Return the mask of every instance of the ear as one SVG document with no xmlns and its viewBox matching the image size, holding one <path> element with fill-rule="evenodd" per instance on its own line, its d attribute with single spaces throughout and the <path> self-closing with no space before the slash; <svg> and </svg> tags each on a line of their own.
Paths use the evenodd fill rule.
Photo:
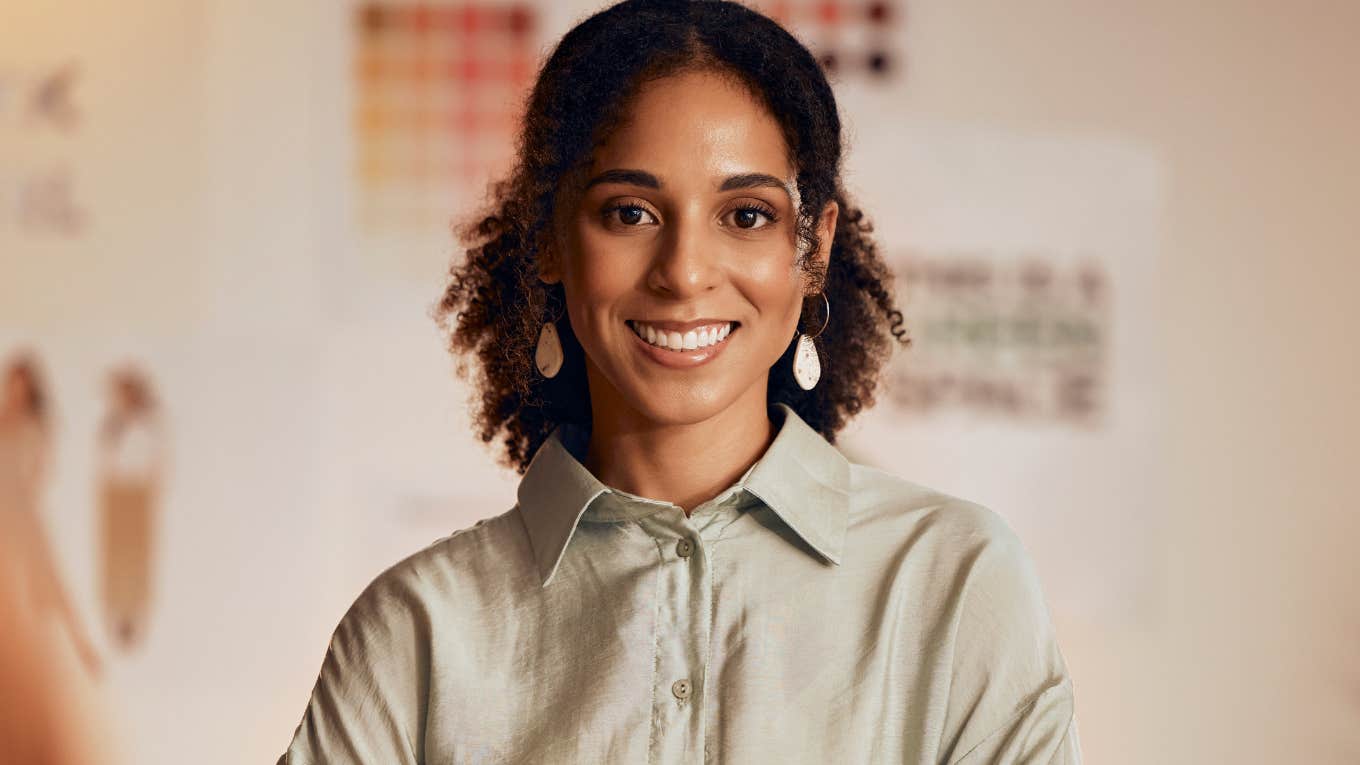
<svg viewBox="0 0 1360 765">
<path fill-rule="evenodd" d="M 819 217 L 816 227 L 817 235 L 820 242 L 818 250 L 813 254 L 812 259 L 815 273 L 825 274 L 828 266 L 834 239 L 839 210 L 839 205 L 835 200 L 831 200 L 824 207 Z M 824 279 L 822 284 L 811 284 L 807 294 L 814 295 L 824 286 Z"/>
</svg>

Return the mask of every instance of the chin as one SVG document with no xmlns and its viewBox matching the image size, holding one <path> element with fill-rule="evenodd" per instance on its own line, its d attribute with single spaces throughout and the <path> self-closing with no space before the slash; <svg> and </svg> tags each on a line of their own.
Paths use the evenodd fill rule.
<svg viewBox="0 0 1360 765">
<path fill-rule="evenodd" d="M 633 408 L 640 414 L 656 424 L 673 425 L 682 425 L 693 424 L 705 421 L 722 412 L 736 400 L 736 395 L 719 396 L 696 395 L 692 389 L 682 396 L 666 396 L 662 387 L 637 393 L 633 398 Z"/>
</svg>

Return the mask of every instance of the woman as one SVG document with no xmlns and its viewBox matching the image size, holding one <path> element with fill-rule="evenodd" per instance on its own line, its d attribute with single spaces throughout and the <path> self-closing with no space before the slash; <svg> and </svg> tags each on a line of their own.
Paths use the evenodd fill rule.
<svg viewBox="0 0 1360 765">
<path fill-rule="evenodd" d="M 775 22 L 731 2 L 624 2 L 572 28 L 545 63 L 530 98 L 514 172 L 494 189 L 494 208 L 465 233 L 472 247 L 454 270 L 437 315 L 454 318 L 449 347 L 476 360 L 480 436 L 503 443 L 506 461 L 523 472 L 516 507 L 434 543 L 376 577 L 339 624 L 301 724 L 281 762 L 732 763 L 1078 763 L 1072 687 L 1032 565 L 1013 531 L 990 510 L 846 460 L 831 442 L 847 419 L 868 405 L 901 323 L 868 223 L 840 188 L 841 127 L 831 90 L 812 55 Z"/>
</svg>

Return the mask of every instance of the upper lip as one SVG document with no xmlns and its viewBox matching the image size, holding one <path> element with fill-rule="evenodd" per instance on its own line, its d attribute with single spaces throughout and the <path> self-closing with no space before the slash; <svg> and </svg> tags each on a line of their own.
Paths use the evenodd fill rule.
<svg viewBox="0 0 1360 765">
<path fill-rule="evenodd" d="M 641 319 L 632 319 L 631 321 L 643 323 L 660 330 L 683 332 L 700 327 L 705 326 L 730 323 L 734 325 L 739 323 L 733 320 L 714 318 L 701 318 L 687 321 L 676 321 Z"/>
</svg>

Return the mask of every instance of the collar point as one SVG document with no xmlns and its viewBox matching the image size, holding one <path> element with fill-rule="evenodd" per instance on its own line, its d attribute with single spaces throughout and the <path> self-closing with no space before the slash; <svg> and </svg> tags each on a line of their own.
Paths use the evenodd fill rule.
<svg viewBox="0 0 1360 765">
<path fill-rule="evenodd" d="M 838 567 L 842 565 L 843 556 L 841 550 L 825 550 L 819 549 L 818 551 L 825 560 Z"/>
</svg>

